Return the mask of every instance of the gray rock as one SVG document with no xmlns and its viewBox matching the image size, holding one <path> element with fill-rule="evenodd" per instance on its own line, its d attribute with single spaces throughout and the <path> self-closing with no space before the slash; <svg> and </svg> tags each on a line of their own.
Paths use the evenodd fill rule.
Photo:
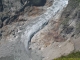
<svg viewBox="0 0 80 60">
<path fill-rule="evenodd" d="M 0 29 L 3 25 L 3 24 L 1 20 L 0 21 Z"/>
<path fill-rule="evenodd" d="M 69 33 L 73 32 L 74 27 L 68 26 L 70 27 L 65 28 L 64 31 L 65 34 L 71 34 Z"/>
<path fill-rule="evenodd" d="M 0 0 L 0 12 L 4 11 L 3 10 L 2 0 Z"/>
<path fill-rule="evenodd" d="M 2 35 L 0 31 L 0 41 L 2 39 Z"/>
<path fill-rule="evenodd" d="M 4 11 L 15 11 L 21 8 L 21 5 L 20 0 L 3 0 L 4 7 Z"/>
<path fill-rule="evenodd" d="M 0 0 L 0 29 L 3 25 L 6 25 L 9 21 L 7 21 L 7 20 L 10 20 L 6 18 L 8 18 L 13 15 L 12 14 L 22 8 L 22 4 L 20 0 Z M 5 21 L 6 20 L 6 21 Z"/>
<path fill-rule="evenodd" d="M 7 56 L 5 57 L 1 57 L 0 60 L 14 60 L 14 56 Z"/>
</svg>

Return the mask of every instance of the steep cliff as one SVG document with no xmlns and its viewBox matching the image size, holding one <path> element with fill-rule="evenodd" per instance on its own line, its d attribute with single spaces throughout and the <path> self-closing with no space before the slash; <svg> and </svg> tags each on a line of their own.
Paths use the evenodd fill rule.
<svg viewBox="0 0 80 60">
<path fill-rule="evenodd" d="M 74 43 L 75 50 L 78 50 L 76 51 L 80 50 L 79 43 L 80 45 L 79 41 L 80 41 L 79 37 L 80 39 L 80 0 L 69 0 L 69 3 L 65 10 L 63 12 L 60 19 L 61 21 L 61 25 L 63 30 L 62 30 L 61 34 L 66 37 L 69 38 L 69 37 L 73 39 L 72 40 Z"/>
</svg>

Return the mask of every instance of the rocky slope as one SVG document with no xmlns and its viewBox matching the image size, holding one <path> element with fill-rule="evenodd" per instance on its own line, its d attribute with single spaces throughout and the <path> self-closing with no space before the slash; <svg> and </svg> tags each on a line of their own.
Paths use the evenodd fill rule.
<svg viewBox="0 0 80 60">
<path fill-rule="evenodd" d="M 80 1 L 78 0 L 69 0 L 69 3 L 65 10 L 64 10 L 60 19 L 61 21 L 61 25 L 63 29 L 61 33 L 63 35 L 67 38 L 69 37 L 73 40 L 70 40 L 74 42 L 75 51 L 76 49 L 77 51 L 80 50 L 79 47 L 80 49 L 79 44 L 79 42 L 80 38 L 79 40 L 80 34 L 80 20 L 79 22 L 80 12 L 79 14 L 80 10 Z"/>
<path fill-rule="evenodd" d="M 1 10 L 0 19 L 0 37 L 0 60 L 6 60 L 4 59 L 11 60 L 51 60 L 57 57 L 59 57 L 63 55 L 66 55 L 70 53 L 75 50 L 80 50 L 79 43 L 80 24 L 79 23 L 79 0 L 74 0 L 76 2 L 72 2 L 74 1 L 72 0 L 69 0 L 69 4 L 68 5 L 68 0 L 50 0 L 46 0 L 46 2 L 44 6 L 29 6 L 31 5 L 24 6 L 26 5 L 25 0 L 17 0 L 17 2 L 15 3 L 16 0 L 12 1 L 13 0 L 1 0 L 0 5 L 0 12 Z"/>
</svg>

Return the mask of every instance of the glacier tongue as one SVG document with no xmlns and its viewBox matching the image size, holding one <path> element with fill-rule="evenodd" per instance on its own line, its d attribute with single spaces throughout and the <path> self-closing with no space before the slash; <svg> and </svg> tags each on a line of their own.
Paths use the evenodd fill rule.
<svg viewBox="0 0 80 60">
<path fill-rule="evenodd" d="M 50 18 L 55 16 L 58 12 L 63 10 L 63 8 L 65 8 L 67 6 L 68 2 L 68 0 L 63 0 L 65 1 L 61 0 L 54 0 L 53 5 L 51 7 L 47 8 L 47 11 L 36 19 L 35 21 L 38 21 L 33 23 L 35 24 L 33 24 L 29 26 L 30 25 L 26 26 L 24 33 L 21 37 L 21 40 L 24 44 L 26 49 L 30 48 L 29 47 L 29 43 L 31 39 L 34 35 L 35 34 L 45 26 L 47 25 L 49 20 L 50 20 Z"/>
<path fill-rule="evenodd" d="M 35 20 L 34 22 L 31 23 L 33 24 L 26 26 L 24 33 L 23 31 L 24 34 L 21 35 L 21 41 L 24 43 L 26 51 L 29 52 L 29 44 L 33 36 L 40 30 L 45 26 L 47 25 L 49 20 L 50 20 L 50 18 L 54 17 L 57 13 L 61 11 L 67 6 L 68 2 L 68 0 L 63 0 L 65 1 L 61 0 L 54 0 L 53 5 L 51 7 L 47 8 L 47 11 L 36 19 Z"/>
</svg>

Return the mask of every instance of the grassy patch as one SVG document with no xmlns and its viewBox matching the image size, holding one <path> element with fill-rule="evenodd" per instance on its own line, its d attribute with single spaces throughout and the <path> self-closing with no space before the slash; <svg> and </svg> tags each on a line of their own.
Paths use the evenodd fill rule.
<svg viewBox="0 0 80 60">
<path fill-rule="evenodd" d="M 66 56 L 63 56 L 59 58 L 53 59 L 56 60 L 80 60 L 80 52 L 74 52 Z"/>
</svg>

